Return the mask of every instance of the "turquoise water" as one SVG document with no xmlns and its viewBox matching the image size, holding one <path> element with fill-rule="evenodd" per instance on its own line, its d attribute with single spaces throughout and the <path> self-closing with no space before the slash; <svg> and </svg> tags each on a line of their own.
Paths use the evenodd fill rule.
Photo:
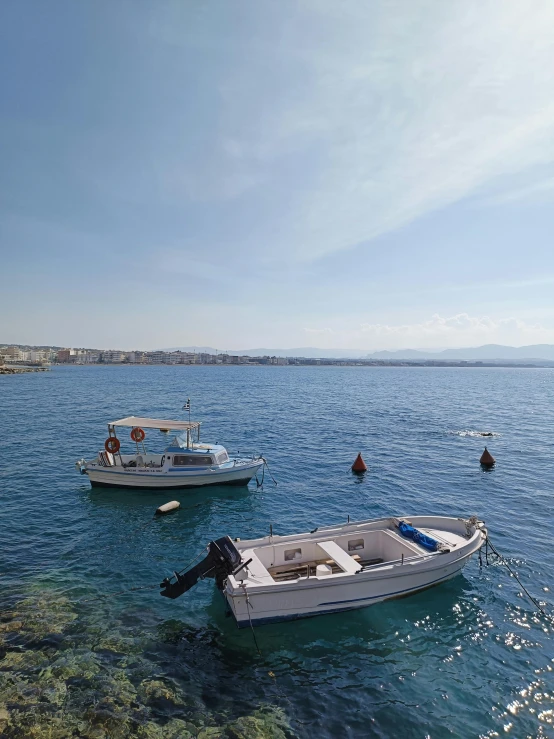
<svg viewBox="0 0 554 739">
<path fill-rule="evenodd" d="M 478 561 L 470 562 L 462 576 L 422 594 L 359 611 L 258 628 L 259 657 L 249 630 L 237 630 L 209 580 L 174 602 L 160 597 L 156 588 L 120 593 L 156 583 L 196 555 L 210 539 L 226 534 L 243 537 L 293 532 L 352 519 L 397 514 L 478 515 L 486 520 L 493 542 L 507 556 L 533 594 L 553 610 L 554 557 L 552 511 L 554 460 L 554 371 L 505 369 L 242 367 L 56 367 L 49 373 L 0 377 L 2 533 L 0 539 L 0 722 L 5 736 L 316 737 L 554 737 L 554 642 L 552 626 L 537 616 L 518 585 L 500 565 L 479 569 Z M 106 421 L 133 414 L 173 418 L 190 395 L 195 419 L 203 420 L 203 438 L 225 444 L 230 451 L 258 451 L 266 455 L 279 486 L 266 479 L 264 488 L 212 488 L 204 491 L 160 493 L 96 490 L 73 467 L 77 458 L 94 456 L 106 437 Z M 176 515 L 153 520 L 154 508 L 174 497 L 184 506 Z M 493 471 L 483 472 L 478 462 L 485 443 L 498 461 Z M 359 450 L 371 469 L 362 479 L 348 469 Z M 149 449 L 162 450 L 166 438 L 156 431 L 147 435 Z M 492 431 L 497 435 L 483 440 L 475 431 Z"/>
</svg>

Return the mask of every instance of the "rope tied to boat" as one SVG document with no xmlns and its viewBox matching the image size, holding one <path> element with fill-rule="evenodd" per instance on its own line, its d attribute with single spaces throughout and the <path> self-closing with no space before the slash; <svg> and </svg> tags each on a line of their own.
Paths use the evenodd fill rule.
<svg viewBox="0 0 554 739">
<path fill-rule="evenodd" d="M 544 607 L 529 591 L 522 582 L 518 575 L 503 555 L 495 547 L 490 540 L 488 533 L 487 533 L 484 544 L 485 548 L 485 561 L 488 566 L 489 562 L 489 547 L 499 563 L 505 566 L 511 575 L 517 582 L 530 601 L 535 607 L 538 612 L 549 622 L 554 624 L 554 617 L 546 611 Z M 480 569 L 482 566 L 482 560 L 481 547 L 479 550 L 479 561 Z"/>
<path fill-rule="evenodd" d="M 265 470 L 267 469 L 269 475 L 274 484 L 277 486 L 277 482 L 272 474 L 266 459 L 263 456 L 259 458 L 263 460 L 262 473 L 262 478 L 259 482 L 256 474 L 256 478 L 257 488 L 263 487 L 265 476 Z"/>
<path fill-rule="evenodd" d="M 242 581 L 241 586 L 244 593 L 247 607 L 247 612 L 250 626 L 256 648 L 260 658 L 262 655 L 261 651 L 259 647 L 254 629 L 251 618 L 250 613 L 250 602 L 249 597 L 247 591 L 246 584 Z"/>
<path fill-rule="evenodd" d="M 251 606 L 245 583 L 241 583 L 241 587 L 244 593 L 246 601 L 249 622 L 255 645 L 259 656 L 263 656 L 258 643 L 250 614 L 250 608 Z M 282 690 L 277 680 L 277 676 L 273 670 L 269 670 L 267 673 L 269 677 L 273 680 L 275 687 L 281 699 L 287 702 L 292 706 L 292 704 L 290 700 Z M 297 719 L 296 719 L 298 723 L 305 725 L 307 723 Z"/>
</svg>

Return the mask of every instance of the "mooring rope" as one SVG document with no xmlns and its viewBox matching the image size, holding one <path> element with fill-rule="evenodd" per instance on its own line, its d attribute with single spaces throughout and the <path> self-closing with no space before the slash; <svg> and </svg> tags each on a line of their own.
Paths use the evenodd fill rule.
<svg viewBox="0 0 554 739">
<path fill-rule="evenodd" d="M 269 474 L 271 479 L 274 483 L 276 485 L 278 484 L 276 480 L 272 474 L 268 464 L 265 458 L 263 456 L 262 458 L 264 462 L 264 465 L 267 470 Z"/>
<path fill-rule="evenodd" d="M 259 646 L 250 614 L 250 603 L 247 591 L 246 590 L 246 585 L 242 585 L 246 600 L 249 623 L 253 638 L 259 657 L 263 657 L 261 650 Z M 276 674 L 271 669 L 267 673 L 269 677 L 273 680 L 275 688 L 281 699 L 286 702 L 292 707 L 293 705 L 289 698 L 283 691 L 278 683 Z M 295 720 L 299 723 L 304 725 L 307 723 L 297 719 Z"/>
<path fill-rule="evenodd" d="M 245 596 L 247 608 L 247 612 L 250 626 L 256 648 L 260 657 L 262 656 L 262 654 L 258 644 L 255 632 L 253 626 L 250 614 L 250 604 L 249 597 L 247 592 L 246 587 L 243 582 L 242 587 Z"/>
<path fill-rule="evenodd" d="M 504 565 L 515 579 L 536 609 L 550 622 L 554 623 L 554 617 L 548 613 L 541 604 L 528 590 L 523 584 L 517 573 L 512 568 L 504 556 L 495 548 L 487 534 L 485 541 L 485 558 L 488 565 L 488 547 L 489 547 L 500 563 Z M 481 548 L 479 551 L 480 561 L 480 565 L 482 564 L 481 553 Z"/>
</svg>

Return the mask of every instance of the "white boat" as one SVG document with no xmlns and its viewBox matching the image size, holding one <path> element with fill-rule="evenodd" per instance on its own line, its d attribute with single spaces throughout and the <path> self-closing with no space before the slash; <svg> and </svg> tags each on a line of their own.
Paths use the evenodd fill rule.
<svg viewBox="0 0 554 739">
<path fill-rule="evenodd" d="M 105 449 L 100 451 L 95 459 L 89 461 L 82 459 L 75 464 L 81 473 L 88 475 L 92 486 L 127 488 L 170 489 L 216 485 L 247 485 L 266 461 L 260 456 L 230 457 L 223 445 L 200 442 L 200 422 L 148 418 L 132 416 L 108 423 L 108 437 L 105 443 Z M 163 453 L 148 453 L 144 442 L 146 435 L 145 429 L 167 432 L 174 431 L 178 432 Z M 131 427 L 131 439 L 135 446 L 135 453 L 125 454 L 120 451 L 121 445 L 115 430 L 121 427 Z"/>
<path fill-rule="evenodd" d="M 204 577 L 214 577 L 239 627 L 282 621 L 366 607 L 385 600 L 401 598 L 442 583 L 458 574 L 470 558 L 483 545 L 487 534 L 483 523 L 474 516 L 468 519 L 433 516 L 414 516 L 407 519 L 385 518 L 316 529 L 309 533 L 267 537 L 242 541 L 224 537 L 209 544 L 207 557 L 189 571 L 175 574 L 161 583 L 162 595 L 175 599 Z"/>
</svg>

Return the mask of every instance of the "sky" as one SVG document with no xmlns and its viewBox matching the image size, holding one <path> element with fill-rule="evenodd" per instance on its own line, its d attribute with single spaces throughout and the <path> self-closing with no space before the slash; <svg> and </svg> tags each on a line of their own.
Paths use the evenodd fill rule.
<svg viewBox="0 0 554 739">
<path fill-rule="evenodd" d="M 226 349 L 314 347 L 367 350 L 554 343 L 554 4 L 549 0 L 372 0 L 237 0 L 184 0 L 160 2 L 136 0 L 7 0 L 0 7 L 0 342 L 134 349 L 203 345 Z"/>
</svg>

